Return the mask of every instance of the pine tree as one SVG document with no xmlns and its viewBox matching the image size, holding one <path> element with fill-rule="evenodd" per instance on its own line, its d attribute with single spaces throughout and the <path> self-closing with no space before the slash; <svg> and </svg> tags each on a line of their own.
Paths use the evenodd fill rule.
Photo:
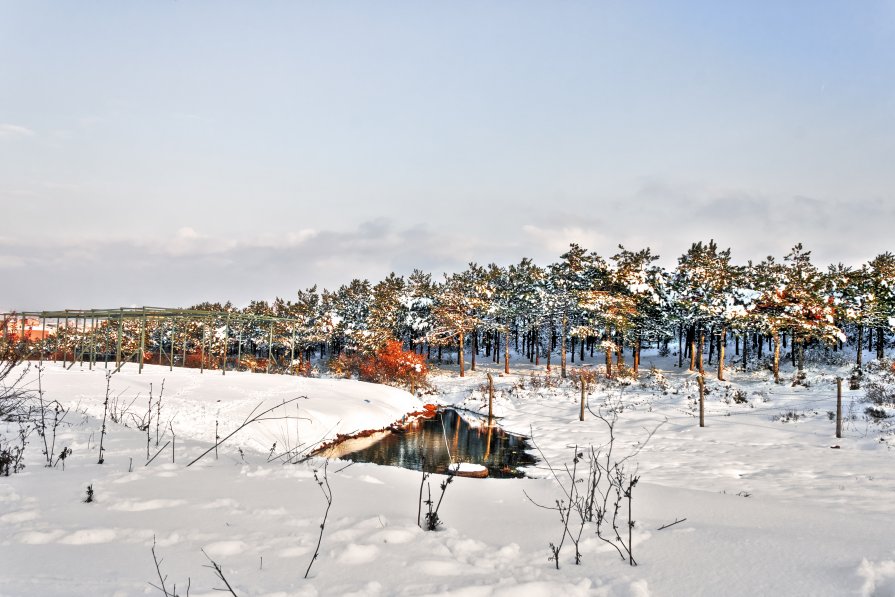
<svg viewBox="0 0 895 597">
<path fill-rule="evenodd" d="M 883 359 L 886 333 L 895 329 L 895 256 L 890 251 L 877 256 L 868 264 L 870 276 L 870 289 L 872 294 L 871 315 L 872 324 L 877 333 L 876 343 L 877 353 L 877 359 Z"/>
<path fill-rule="evenodd" d="M 706 331 L 719 329 L 722 343 L 726 341 L 727 328 L 730 322 L 727 316 L 728 308 L 733 302 L 732 294 L 738 270 L 730 263 L 730 249 L 720 251 L 713 239 L 706 244 L 699 242 L 693 244 L 686 254 L 679 258 L 675 279 L 682 323 L 690 328 L 689 335 L 691 339 L 691 371 L 698 366 L 699 373 L 704 374 L 702 357 Z M 724 360 L 722 356 L 719 360 L 719 378 L 723 380 L 723 370 Z"/>
</svg>

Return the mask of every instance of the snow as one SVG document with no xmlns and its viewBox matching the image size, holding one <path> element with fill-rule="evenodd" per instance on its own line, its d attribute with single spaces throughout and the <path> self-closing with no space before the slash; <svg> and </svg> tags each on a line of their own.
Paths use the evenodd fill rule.
<svg viewBox="0 0 895 597">
<path fill-rule="evenodd" d="M 72 409 L 55 445 L 73 448 L 64 470 L 42 468 L 38 436 L 31 435 L 24 472 L 0 479 L 0 595 L 43 596 L 83 594 L 126 595 L 162 594 L 148 584 L 160 582 L 150 551 L 154 541 L 168 585 L 194 596 L 221 594 L 203 551 L 220 564 L 238 595 L 759 595 L 895 595 L 894 484 L 891 428 L 862 418 L 861 391 L 845 391 L 842 410 L 852 413 L 839 440 L 827 412 L 835 409 L 835 376 L 847 376 L 848 366 L 808 371 L 808 387 L 771 384 L 768 371 L 728 371 L 729 383 L 707 378 L 706 428 L 698 428 L 695 376 L 646 351 L 638 383 L 602 382 L 587 396 L 591 409 L 621 408 L 615 429 L 620 456 L 640 448 L 636 462 L 641 481 L 634 491 L 634 551 L 640 566 L 628 567 L 611 548 L 586 529 L 581 544 L 583 565 L 575 566 L 567 539 L 556 571 L 547 545 L 562 538 L 557 513 L 533 505 L 563 498 L 544 461 L 529 469 L 529 479 L 454 479 L 445 492 L 439 515 L 444 526 L 428 533 L 416 526 L 421 474 L 397 468 L 333 460 L 325 467 L 334 497 L 318 557 L 307 580 L 302 577 L 313 555 L 326 503 L 313 474 L 323 472 L 322 458 L 291 465 L 269 458 L 272 446 L 305 452 L 336 435 L 383 428 L 422 407 L 422 401 L 398 389 L 345 380 L 192 370 L 147 366 L 141 376 L 130 365 L 111 377 L 111 395 L 129 404 L 137 419 L 145 412 L 151 382 L 155 398 L 165 380 L 161 417 L 177 433 L 173 463 L 170 447 L 146 467 L 146 433 L 110 423 L 104 465 L 96 464 L 106 380 L 103 371 L 48 363 L 41 382 L 48 399 L 58 399 Z M 606 424 L 589 414 L 578 422 L 580 392 L 572 386 L 544 388 L 544 369 L 513 363 L 511 376 L 485 362 L 463 379 L 447 367 L 432 378 L 439 392 L 426 400 L 486 413 L 487 401 L 480 391 L 486 370 L 495 374 L 495 410 L 504 429 L 533 436 L 540 451 L 558 471 L 571 462 L 575 448 L 606 443 Z M 185 465 L 213 444 L 216 419 L 222 436 L 236 428 L 257 405 L 264 409 L 300 396 L 281 408 L 288 417 L 252 424 L 191 468 Z M 95 502 L 83 503 L 87 484 L 94 485 Z M 430 487 L 437 500 L 441 477 L 433 474 Z M 660 369 L 663 379 L 649 373 L 651 363 Z M 738 390 L 748 402 L 732 400 Z M 784 422 L 787 411 L 800 415 Z"/>
<path fill-rule="evenodd" d="M 480 465 L 466 462 L 456 463 L 452 464 L 448 467 L 451 471 L 455 472 L 464 473 L 480 473 L 488 469 L 484 466 Z"/>
</svg>

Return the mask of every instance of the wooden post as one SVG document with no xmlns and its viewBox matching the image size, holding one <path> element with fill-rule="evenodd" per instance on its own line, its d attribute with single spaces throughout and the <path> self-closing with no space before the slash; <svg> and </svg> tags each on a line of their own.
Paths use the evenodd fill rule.
<svg viewBox="0 0 895 597">
<path fill-rule="evenodd" d="M 837 377 L 837 398 L 836 421 L 836 438 L 841 438 L 842 418 L 842 378 Z"/>
<path fill-rule="evenodd" d="M 204 374 L 205 349 L 205 345 L 207 332 L 207 325 L 203 320 L 202 329 L 202 336 L 199 343 L 200 347 L 200 374 Z"/>
<path fill-rule="evenodd" d="M 494 388 L 493 377 L 491 373 L 487 373 L 488 383 L 489 402 L 488 413 L 488 422 L 489 428 L 493 423 L 493 402 Z"/>
<path fill-rule="evenodd" d="M 290 374 L 294 374 L 295 347 L 296 341 L 296 330 L 293 324 L 293 330 L 291 346 L 290 351 L 290 361 L 289 366 Z"/>
<path fill-rule="evenodd" d="M 173 363 L 175 355 L 175 348 L 176 326 L 176 318 L 172 317 L 171 336 L 170 345 L 169 371 L 173 371 Z"/>
<path fill-rule="evenodd" d="M 229 345 L 230 323 L 230 312 L 228 311 L 226 318 L 226 324 L 224 344 L 222 360 L 222 375 L 225 375 L 226 371 L 228 354 Z"/>
<path fill-rule="evenodd" d="M 208 330 L 207 337 L 207 343 L 206 352 L 208 356 L 210 365 L 213 363 L 213 348 L 214 328 L 212 324 L 210 331 Z M 209 319 L 209 322 L 213 324 L 213 320 Z M 208 328 L 208 324 L 206 324 L 206 330 Z"/>
<path fill-rule="evenodd" d="M 106 316 L 104 330 L 104 348 L 103 352 L 104 358 L 104 369 L 108 369 L 108 354 L 109 346 L 108 348 L 109 340 L 109 327 L 108 313 Z"/>
<path fill-rule="evenodd" d="M 238 334 L 238 339 L 236 370 L 239 371 L 241 362 L 242 343 L 242 339 L 244 323 L 241 323 Z"/>
<path fill-rule="evenodd" d="M 68 327 L 69 329 L 68 321 L 68 317 L 64 317 L 64 321 L 65 332 L 64 341 L 66 345 L 68 341 Z M 63 344 L 63 368 L 66 368 L 67 358 L 67 346 Z M 58 328 L 57 333 L 58 335 Z"/>
<path fill-rule="evenodd" d="M 47 317 L 43 316 L 42 321 L 42 332 L 41 347 L 39 359 L 39 364 L 42 365 L 44 349 L 45 349 L 46 345 L 47 330 L 46 325 L 46 318 Z"/>
<path fill-rule="evenodd" d="M 266 368 L 266 373 L 269 374 L 270 372 L 270 365 L 272 358 L 272 352 L 273 330 L 273 322 L 271 322 L 269 329 L 268 356 Z"/>
<path fill-rule="evenodd" d="M 579 421 L 584 421 L 585 405 L 586 387 L 586 383 L 582 369 L 582 374 L 580 377 L 581 392 L 580 409 Z"/>
<path fill-rule="evenodd" d="M 704 416 L 704 379 L 702 374 L 700 374 L 697 379 L 698 379 L 699 391 L 699 427 L 705 427 Z"/>
<path fill-rule="evenodd" d="M 116 370 L 119 370 L 122 364 L 121 360 L 122 346 L 123 322 L 123 309 L 120 309 L 119 316 L 117 336 L 116 361 Z"/>
<path fill-rule="evenodd" d="M 96 334 L 95 317 L 92 313 L 91 322 L 91 337 L 90 352 L 89 363 L 90 361 L 89 369 L 92 370 L 95 361 L 96 353 L 95 349 L 96 347 Z"/>
<path fill-rule="evenodd" d="M 139 362 L 139 366 L 138 373 L 142 373 L 144 362 L 145 345 L 146 323 L 146 316 L 145 307 L 143 307 L 141 326 L 140 347 Z"/>
<path fill-rule="evenodd" d="M 86 333 L 86 327 L 87 319 L 84 315 L 82 328 L 79 340 L 79 358 L 80 366 L 83 367 L 84 356 L 86 351 L 85 349 Z M 76 320 L 76 329 L 77 327 L 77 318 Z M 24 325 L 24 318 L 23 320 L 23 327 Z M 24 333 L 24 326 L 23 328 L 23 335 Z M 74 354 L 73 359 L 74 361 Z"/>
</svg>

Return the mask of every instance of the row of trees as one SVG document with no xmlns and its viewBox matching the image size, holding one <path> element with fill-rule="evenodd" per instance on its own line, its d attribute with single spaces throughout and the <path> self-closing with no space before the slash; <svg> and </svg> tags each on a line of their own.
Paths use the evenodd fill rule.
<svg viewBox="0 0 895 597">
<path fill-rule="evenodd" d="M 542 268 L 526 258 L 508 267 L 470 263 L 467 269 L 436 280 L 418 269 L 405 278 L 393 273 L 376 284 L 356 279 L 332 292 L 314 287 L 298 292 L 293 300 L 254 301 L 239 311 L 230 304 L 204 303 L 193 309 L 278 317 L 289 321 L 230 326 L 219 316 L 179 326 L 156 320 L 145 334 L 148 350 L 161 353 L 175 345 L 187 353 L 200 351 L 225 356 L 236 351 L 309 361 L 314 355 L 329 356 L 347 352 L 373 353 L 394 338 L 428 358 L 440 357 L 444 346 L 458 350 L 461 376 L 465 374 L 467 352 L 473 369 L 482 356 L 510 368 L 511 352 L 536 364 L 558 365 L 564 377 L 568 361 L 598 350 L 604 353 L 607 375 L 624 362 L 624 350 L 630 348 L 635 372 L 639 366 L 641 346 L 652 344 L 670 352 L 669 344 L 677 340 L 680 367 L 687 357 L 690 370 L 703 370 L 706 349 L 710 363 L 717 353 L 717 376 L 723 380 L 727 346 L 732 338 L 742 363 L 762 358 L 763 350 L 769 350 L 775 378 L 779 381 L 780 352 L 789 345 L 794 363 L 802 368 L 807 345 L 823 345 L 840 350 L 847 342 L 856 348 L 858 368 L 862 363 L 865 341 L 881 359 L 895 323 L 895 255 L 885 252 L 857 269 L 840 264 L 822 270 L 812 263 L 809 252 L 798 244 L 780 261 L 770 256 L 758 263 L 734 264 L 730 252 L 711 241 L 694 243 L 670 272 L 656 264 L 658 257 L 648 248 L 634 252 L 622 247 L 608 259 L 574 244 L 554 263 Z M 84 342 L 84 334 L 107 342 L 119 333 L 113 320 L 101 333 L 65 329 L 71 343 Z M 122 329 L 126 344 L 133 349 L 142 331 L 133 320 Z"/>
</svg>

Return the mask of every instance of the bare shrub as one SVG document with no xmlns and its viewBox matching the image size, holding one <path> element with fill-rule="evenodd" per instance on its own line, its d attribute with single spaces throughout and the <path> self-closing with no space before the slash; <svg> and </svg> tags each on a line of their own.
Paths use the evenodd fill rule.
<svg viewBox="0 0 895 597">
<path fill-rule="evenodd" d="M 581 564 L 582 557 L 579 547 L 584 530 L 588 527 L 592 527 L 598 538 L 614 548 L 622 559 L 632 566 L 638 565 L 633 556 L 633 531 L 635 524 L 632 507 L 633 491 L 641 478 L 636 471 L 629 471 L 628 462 L 642 450 L 659 427 L 649 431 L 646 439 L 632 452 L 620 458 L 613 454 L 616 442 L 615 427 L 620 409 L 618 405 L 611 405 L 606 409 L 595 412 L 588 407 L 589 411 L 607 426 L 609 440 L 599 447 L 591 446 L 583 450 L 575 447 L 571 467 L 567 464 L 560 468 L 552 466 L 534 440 L 533 429 L 531 440 L 561 491 L 563 495 L 551 505 L 540 504 L 525 493 L 526 497 L 536 506 L 555 511 L 559 514 L 562 531 L 559 540 L 549 544 L 551 554 L 550 559 L 558 569 L 562 548 L 568 538 L 575 550 L 574 558 L 575 564 Z"/>
</svg>

